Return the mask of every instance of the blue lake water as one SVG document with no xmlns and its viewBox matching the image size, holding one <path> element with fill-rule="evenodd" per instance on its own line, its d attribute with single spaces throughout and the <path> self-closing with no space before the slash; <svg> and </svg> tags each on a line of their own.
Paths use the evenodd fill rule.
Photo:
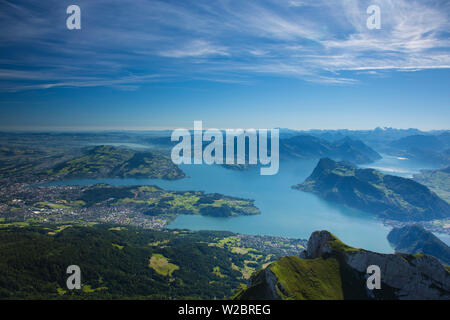
<svg viewBox="0 0 450 320">
<path fill-rule="evenodd" d="M 438 169 L 439 167 L 434 166 L 427 164 L 425 164 L 405 158 L 404 158 L 382 154 L 382 159 L 376 161 L 367 165 L 363 165 L 360 167 L 367 168 L 373 168 L 378 170 L 383 173 L 387 174 L 396 175 L 407 178 L 412 178 L 414 174 L 420 173 L 421 170 L 427 170 Z"/>
<path fill-rule="evenodd" d="M 226 218 L 219 218 L 196 215 L 180 215 L 168 228 L 184 228 L 192 230 L 225 230 L 247 234 L 259 234 L 290 237 L 307 239 L 314 230 L 329 230 L 345 242 L 350 245 L 380 252 L 393 252 L 386 238 L 390 229 L 382 224 L 374 215 L 322 200 L 315 195 L 291 189 L 291 186 L 302 182 L 313 170 L 317 161 L 282 162 L 278 174 L 271 176 L 261 176 L 257 168 L 241 171 L 226 169 L 220 166 L 196 165 L 181 165 L 188 178 L 174 181 L 169 181 L 154 179 L 83 179 L 52 183 L 52 185 L 85 185 L 99 183 L 106 183 L 114 185 L 156 185 L 166 189 L 175 190 L 200 190 L 210 193 L 215 192 L 227 195 L 255 199 L 255 204 L 261 211 L 261 215 Z"/>
<path fill-rule="evenodd" d="M 282 236 L 307 239 L 314 230 L 329 230 L 349 245 L 375 251 L 389 253 L 393 251 L 386 238 L 390 228 L 383 225 L 374 215 L 323 200 L 312 194 L 290 189 L 293 185 L 303 182 L 305 178 L 309 176 L 317 164 L 317 160 L 301 160 L 293 162 L 281 162 L 278 174 L 271 176 L 261 176 L 258 168 L 251 168 L 245 171 L 238 171 L 224 168 L 220 166 L 196 165 L 181 165 L 182 170 L 189 176 L 183 180 L 170 181 L 155 179 L 83 179 L 51 183 L 51 185 L 86 185 L 98 183 L 105 183 L 113 185 L 156 185 L 165 189 L 181 191 L 188 190 L 195 190 L 241 197 L 255 200 L 255 204 L 261 211 L 261 215 L 235 217 L 231 218 L 220 218 L 195 215 L 180 215 L 167 227 L 174 229 L 207 230 L 225 230 L 246 234 Z M 366 167 L 372 167 L 389 174 L 394 174 L 405 177 L 409 177 L 423 169 L 432 169 L 405 159 L 384 155 L 382 159 Z M 450 243 L 450 236 L 437 234 L 445 243 Z"/>
</svg>

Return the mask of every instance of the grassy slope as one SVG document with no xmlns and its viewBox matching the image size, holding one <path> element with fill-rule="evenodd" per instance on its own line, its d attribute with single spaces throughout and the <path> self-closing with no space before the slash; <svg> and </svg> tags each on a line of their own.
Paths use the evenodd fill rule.
<svg viewBox="0 0 450 320">
<path fill-rule="evenodd" d="M 161 254 L 153 254 L 150 259 L 149 263 L 149 267 L 153 269 L 158 273 L 164 276 L 172 276 L 173 271 L 179 270 L 179 266 L 176 265 L 169 262 L 169 260 Z"/>
<path fill-rule="evenodd" d="M 334 258 L 329 258 L 325 259 L 321 258 L 310 260 L 301 259 L 297 257 L 283 257 L 276 262 L 269 266 L 270 270 L 276 275 L 283 290 L 280 290 L 280 294 L 284 299 L 307 300 L 316 300 L 320 299 L 331 300 L 337 300 L 344 299 L 338 261 Z"/>
</svg>

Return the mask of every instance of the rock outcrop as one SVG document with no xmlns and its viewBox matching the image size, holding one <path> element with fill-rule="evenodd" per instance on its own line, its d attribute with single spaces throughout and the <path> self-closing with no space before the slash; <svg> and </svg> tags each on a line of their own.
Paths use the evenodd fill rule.
<svg viewBox="0 0 450 320">
<path fill-rule="evenodd" d="M 439 260 L 430 255 L 392 254 L 383 254 L 355 248 L 346 245 L 327 231 L 316 231 L 311 236 L 302 257 L 285 257 L 280 259 L 252 276 L 250 286 L 236 295 L 237 299 L 406 299 L 413 300 L 434 299 L 450 300 L 450 274 L 448 268 L 441 264 Z M 367 268 L 372 265 L 380 267 L 381 288 L 370 290 L 367 285 L 367 279 L 371 274 L 367 274 Z"/>
</svg>

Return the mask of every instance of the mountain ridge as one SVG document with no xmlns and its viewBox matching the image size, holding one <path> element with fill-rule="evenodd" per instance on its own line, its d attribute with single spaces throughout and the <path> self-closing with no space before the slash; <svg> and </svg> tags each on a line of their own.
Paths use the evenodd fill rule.
<svg viewBox="0 0 450 320">
<path fill-rule="evenodd" d="M 61 179 L 84 178 L 159 178 L 169 180 L 181 179 L 185 177 L 184 172 L 171 161 L 170 157 L 159 152 L 150 151 L 140 152 L 125 148 L 116 147 L 108 145 L 100 145 L 84 149 L 81 155 L 66 161 L 60 163 L 45 171 L 46 174 L 54 178 Z"/>
<path fill-rule="evenodd" d="M 388 235 L 388 241 L 395 245 L 396 252 L 401 252 L 415 254 L 428 254 L 437 258 L 447 265 L 450 265 L 450 247 L 449 247 L 432 233 L 426 230 L 422 226 L 416 225 L 408 226 L 400 228 L 394 228 Z"/>
<path fill-rule="evenodd" d="M 310 135 L 300 135 L 280 140 L 280 156 L 283 158 L 315 158 L 330 157 L 339 160 L 343 160 L 352 161 L 359 164 L 372 162 L 382 158 L 379 154 L 360 140 L 353 139 L 347 136 L 337 141 L 329 141 Z"/>
<path fill-rule="evenodd" d="M 322 158 L 318 163 L 312 173 L 303 183 L 293 186 L 294 189 L 313 193 L 318 195 L 326 200 L 339 203 L 374 214 L 381 218 L 402 221 L 425 221 L 448 218 L 450 214 L 450 205 L 425 186 L 413 180 L 390 175 L 386 175 L 374 169 L 360 169 L 348 162 L 337 162 L 327 158 Z"/>
</svg>

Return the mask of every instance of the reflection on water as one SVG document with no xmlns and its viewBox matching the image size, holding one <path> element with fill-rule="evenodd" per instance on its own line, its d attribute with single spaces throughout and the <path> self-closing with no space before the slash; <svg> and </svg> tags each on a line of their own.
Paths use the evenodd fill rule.
<svg viewBox="0 0 450 320">
<path fill-rule="evenodd" d="M 407 178 L 412 178 L 414 174 L 418 174 L 421 170 L 425 170 L 438 169 L 438 167 L 410 160 L 410 159 L 382 154 L 381 153 L 382 159 L 376 161 L 372 163 L 365 165 L 361 165 L 361 167 L 366 168 L 371 168 L 379 170 L 383 173 L 388 174 L 395 175 Z"/>
<path fill-rule="evenodd" d="M 450 246 L 450 235 L 441 233 L 434 233 L 438 238 L 449 246 Z"/>
</svg>

